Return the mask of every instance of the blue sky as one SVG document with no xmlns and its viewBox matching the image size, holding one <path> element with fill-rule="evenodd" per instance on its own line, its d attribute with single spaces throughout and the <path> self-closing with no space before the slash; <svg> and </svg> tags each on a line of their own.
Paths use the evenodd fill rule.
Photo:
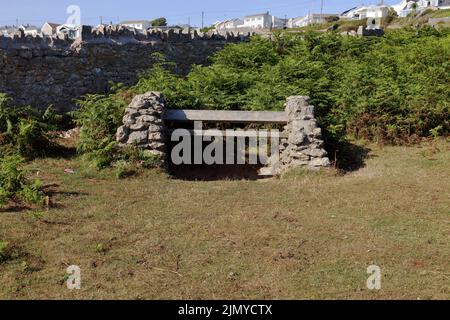
<svg viewBox="0 0 450 320">
<path fill-rule="evenodd" d="M 191 25 L 201 25 L 201 12 L 205 11 L 205 25 L 209 25 L 216 21 L 234 17 L 241 17 L 247 14 L 269 11 L 273 14 L 280 17 L 295 17 L 305 15 L 309 12 L 320 12 L 320 0 L 228 0 L 224 1 L 208 0 L 13 0 L 0 0 L 0 25 L 15 24 L 17 18 L 20 24 L 31 23 L 39 26 L 46 21 L 61 23 L 65 22 L 67 18 L 66 9 L 68 5 L 74 4 L 80 6 L 82 15 L 82 24 L 98 24 L 102 15 L 105 22 L 132 19 L 151 19 L 162 16 L 167 17 L 170 24 L 187 23 L 190 16 Z M 377 4 L 381 0 L 324 0 L 324 13 L 338 13 L 355 6 L 363 4 Z M 400 2 L 400 0 L 386 0 L 385 3 L 390 4 Z"/>
</svg>

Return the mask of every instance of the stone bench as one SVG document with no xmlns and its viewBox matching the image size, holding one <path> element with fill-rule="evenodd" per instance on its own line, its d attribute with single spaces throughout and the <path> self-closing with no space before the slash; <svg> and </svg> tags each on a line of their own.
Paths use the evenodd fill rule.
<svg viewBox="0 0 450 320">
<path fill-rule="evenodd" d="M 322 132 L 318 126 L 314 114 L 314 107 L 309 104 L 309 97 L 301 96 L 292 96 L 287 99 L 285 112 L 259 112 L 237 111 L 201 110 L 183 110 L 167 109 L 165 100 L 162 94 L 157 92 L 149 92 L 145 94 L 136 96 L 128 107 L 126 108 L 122 126 L 117 130 L 117 140 L 120 145 L 131 145 L 144 149 L 166 161 L 167 161 L 167 151 L 168 137 L 171 131 L 167 129 L 167 122 L 194 122 L 198 121 L 214 123 L 238 123 L 285 124 L 280 143 L 280 156 L 269 160 L 269 165 L 260 172 L 265 175 L 275 175 L 283 172 L 290 168 L 299 167 L 310 169 L 317 169 L 330 166 L 330 161 L 327 157 L 327 153 L 323 148 L 324 143 L 321 139 Z"/>
</svg>

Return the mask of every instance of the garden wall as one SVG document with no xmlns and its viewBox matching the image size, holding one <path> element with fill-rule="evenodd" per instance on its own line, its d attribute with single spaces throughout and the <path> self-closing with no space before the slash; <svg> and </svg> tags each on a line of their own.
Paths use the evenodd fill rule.
<svg viewBox="0 0 450 320">
<path fill-rule="evenodd" d="M 0 36 L 0 91 L 9 95 L 15 105 L 30 105 L 39 109 L 44 109 L 51 105 L 61 112 L 74 109 L 73 100 L 87 93 L 103 93 L 109 90 L 109 81 L 124 83 L 130 85 L 137 81 L 138 73 L 153 66 L 151 55 L 156 52 L 162 52 L 169 61 L 175 62 L 177 66 L 175 71 L 180 74 L 187 74 L 193 64 L 206 65 L 211 55 L 221 49 L 228 43 L 234 43 L 246 40 L 248 35 L 227 34 L 223 36 L 193 32 L 187 33 L 176 33 L 172 30 L 165 32 L 157 31 L 141 34 L 122 28 L 104 27 L 93 30 L 84 26 L 80 38 L 72 40 L 66 38 L 25 36 L 18 32 L 13 38 Z"/>
</svg>

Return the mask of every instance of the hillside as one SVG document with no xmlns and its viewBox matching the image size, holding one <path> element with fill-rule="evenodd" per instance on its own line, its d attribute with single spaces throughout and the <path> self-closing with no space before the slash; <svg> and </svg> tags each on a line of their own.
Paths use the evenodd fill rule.
<svg viewBox="0 0 450 320">
<path fill-rule="evenodd" d="M 393 16 L 383 19 L 382 22 L 383 27 L 387 30 L 408 27 L 416 27 L 429 24 L 430 19 L 443 18 L 450 18 L 450 9 L 440 10 L 433 10 L 429 9 L 417 14 L 413 14 L 405 18 L 401 18 L 397 16 Z M 328 22 L 324 24 L 320 24 L 301 28 L 286 30 L 289 32 L 294 32 L 311 30 L 324 31 L 333 28 L 338 32 L 357 31 L 358 27 L 367 25 L 367 19 L 362 20 L 341 20 L 334 22 Z M 450 19 L 446 22 L 442 22 L 438 24 L 438 27 L 450 26 Z"/>
</svg>

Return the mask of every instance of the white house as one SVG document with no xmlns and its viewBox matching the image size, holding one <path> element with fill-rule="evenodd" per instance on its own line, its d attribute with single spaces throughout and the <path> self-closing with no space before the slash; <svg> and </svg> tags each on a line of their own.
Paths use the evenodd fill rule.
<svg viewBox="0 0 450 320">
<path fill-rule="evenodd" d="M 276 28 L 275 29 L 279 28 L 283 28 L 287 27 L 288 21 L 290 20 L 286 19 L 282 19 L 274 16 L 272 16 L 272 28 Z"/>
<path fill-rule="evenodd" d="M 389 13 L 390 7 L 386 5 L 368 5 L 370 6 L 365 6 L 353 8 L 341 14 L 340 19 L 346 19 L 361 20 L 369 18 L 383 18 L 387 17 Z"/>
<path fill-rule="evenodd" d="M 141 31 L 149 29 L 152 26 L 151 21 L 147 20 L 130 20 L 128 21 L 124 21 L 120 22 L 120 25 L 130 28 L 134 28 Z"/>
<path fill-rule="evenodd" d="M 45 22 L 41 28 L 41 33 L 46 36 L 51 36 L 56 34 L 57 32 L 57 28 L 61 25 L 56 23 Z"/>
<path fill-rule="evenodd" d="M 401 17 L 405 17 L 412 12 L 417 11 L 422 11 L 428 8 L 433 7 L 439 8 L 441 9 L 450 8 L 450 0 L 403 0 L 399 3 L 391 6 L 397 13 Z"/>
<path fill-rule="evenodd" d="M 235 19 L 231 19 L 220 22 L 218 22 L 214 25 L 217 31 L 218 30 L 235 29 L 243 26 L 244 22 L 242 19 L 236 18 Z"/>
<path fill-rule="evenodd" d="M 242 25 L 238 26 L 242 28 L 257 29 L 285 28 L 288 21 L 287 19 L 283 19 L 273 16 L 268 12 L 259 14 L 249 15 L 245 17 Z"/>
<path fill-rule="evenodd" d="M 267 12 L 265 13 L 259 14 L 249 15 L 244 18 L 244 22 L 243 26 L 244 28 L 259 29 L 268 29 L 272 27 L 272 16 Z"/>
<path fill-rule="evenodd" d="M 383 18 L 388 17 L 390 9 L 390 7 L 386 5 L 372 5 L 367 7 L 366 16 L 368 18 Z"/>
<path fill-rule="evenodd" d="M 0 28 L 0 36 L 12 36 L 17 31 L 17 27 L 15 26 L 3 26 L 1 27 Z"/>
<path fill-rule="evenodd" d="M 36 36 L 40 31 L 36 26 L 24 25 L 26 26 L 22 25 L 17 28 L 23 30 L 24 33 L 27 37 L 27 35 Z"/>
<path fill-rule="evenodd" d="M 69 37 L 67 38 L 73 39 L 81 37 L 81 28 L 80 26 L 65 24 L 58 26 L 57 29 L 56 33 L 59 35 L 66 35 Z"/>
<path fill-rule="evenodd" d="M 303 17 L 299 17 L 294 19 L 290 19 L 288 23 L 288 27 L 291 28 L 298 28 L 305 27 L 311 25 L 324 23 L 332 19 L 338 18 L 338 14 L 326 14 L 315 13 L 311 14 L 306 15 L 308 16 Z"/>
</svg>

